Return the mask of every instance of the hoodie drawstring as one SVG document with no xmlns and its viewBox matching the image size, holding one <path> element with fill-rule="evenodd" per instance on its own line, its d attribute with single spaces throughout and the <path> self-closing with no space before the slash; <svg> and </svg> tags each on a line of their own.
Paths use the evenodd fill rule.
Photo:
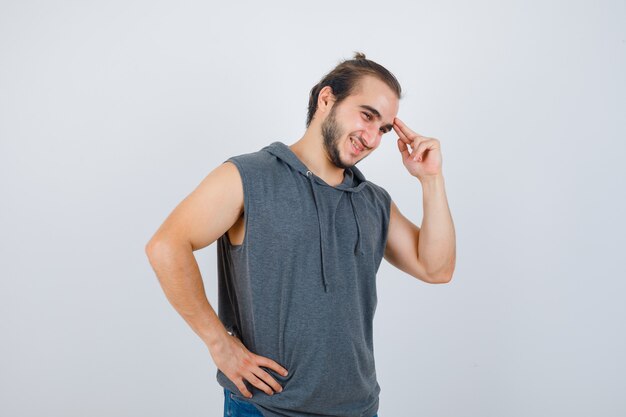
<svg viewBox="0 0 626 417">
<path fill-rule="evenodd" d="M 362 249 L 361 242 L 361 234 L 362 234 L 358 218 L 356 207 L 353 200 L 355 193 L 351 192 L 350 193 L 350 199 L 354 216 L 356 222 L 358 235 L 354 253 L 358 255 L 363 255 L 364 253 Z"/>
<path fill-rule="evenodd" d="M 315 188 L 313 174 L 310 170 L 307 170 L 306 174 L 310 181 L 308 182 L 310 183 L 317 215 L 320 234 L 320 252 L 321 262 L 322 280 L 325 292 L 328 292 L 329 284 L 326 278 L 324 255 L 324 247 L 323 243 L 325 239 L 323 233 L 323 229 Z M 362 255 L 364 254 L 361 243 L 362 234 L 358 217 L 356 206 L 353 199 L 355 192 L 343 191 L 345 192 L 349 192 L 349 196 L 353 213 L 357 228 L 357 242 L 355 246 L 354 253 L 357 255 Z"/>
<path fill-rule="evenodd" d="M 319 212 L 319 208 L 316 195 L 315 188 L 313 181 L 314 181 L 312 172 L 309 169 L 306 174 L 310 181 L 309 182 L 312 190 L 314 202 L 316 207 L 316 211 L 318 218 L 318 222 L 320 234 L 320 246 L 321 262 L 322 280 L 324 287 L 325 292 L 328 292 L 328 284 L 326 280 L 325 271 L 325 264 L 323 258 L 324 253 L 323 246 L 324 237 L 323 234 L 323 230 L 321 222 L 321 218 Z"/>
</svg>

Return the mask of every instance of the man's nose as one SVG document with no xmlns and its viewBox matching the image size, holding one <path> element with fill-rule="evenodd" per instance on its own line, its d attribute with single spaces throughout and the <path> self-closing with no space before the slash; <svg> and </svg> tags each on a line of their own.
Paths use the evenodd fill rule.
<svg viewBox="0 0 626 417">
<path fill-rule="evenodd" d="M 378 140 L 378 136 L 380 132 L 379 127 L 375 126 L 373 128 L 369 128 L 362 137 L 363 140 L 366 145 L 371 148 L 376 141 Z"/>
</svg>

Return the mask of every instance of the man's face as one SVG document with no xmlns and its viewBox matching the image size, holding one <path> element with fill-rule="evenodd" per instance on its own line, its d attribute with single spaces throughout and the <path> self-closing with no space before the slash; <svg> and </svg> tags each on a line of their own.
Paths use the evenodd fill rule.
<svg viewBox="0 0 626 417">
<path fill-rule="evenodd" d="M 343 169 L 350 168 L 373 152 L 379 146 L 383 134 L 392 130 L 393 121 L 397 114 L 399 105 L 399 100 L 393 91 L 383 82 L 373 76 L 363 76 L 360 81 L 360 88 L 354 93 L 346 98 L 339 104 L 335 103 L 328 115 L 321 125 L 324 147 L 332 163 Z"/>
</svg>

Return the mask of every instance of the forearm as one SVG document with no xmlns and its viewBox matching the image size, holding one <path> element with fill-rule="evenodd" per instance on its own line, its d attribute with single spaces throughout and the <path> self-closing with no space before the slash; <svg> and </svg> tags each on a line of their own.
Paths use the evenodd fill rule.
<svg viewBox="0 0 626 417">
<path fill-rule="evenodd" d="M 227 331 L 207 299 L 202 279 L 198 265 L 190 245 L 178 244 L 163 242 L 158 242 L 146 248 L 146 253 L 162 288 L 169 302 L 210 349 L 217 345 L 223 337 L 228 337 Z"/>
<path fill-rule="evenodd" d="M 423 219 L 419 236 L 418 251 L 420 260 L 430 275 L 434 280 L 447 281 L 451 278 L 455 267 L 456 249 L 456 243 L 454 226 L 447 200 L 443 175 L 428 177 L 421 181 L 423 192 Z"/>
</svg>

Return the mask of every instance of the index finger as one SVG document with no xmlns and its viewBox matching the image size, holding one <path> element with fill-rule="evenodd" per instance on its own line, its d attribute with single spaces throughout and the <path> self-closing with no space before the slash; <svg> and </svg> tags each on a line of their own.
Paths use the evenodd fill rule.
<svg viewBox="0 0 626 417">
<path fill-rule="evenodd" d="M 405 134 L 400 128 L 399 124 L 395 122 L 397 121 L 395 120 L 400 120 L 396 118 L 395 117 L 393 127 L 394 131 L 398 134 L 399 138 L 403 142 L 407 145 L 411 145 L 412 144 L 412 140 L 408 138 Z"/>
<path fill-rule="evenodd" d="M 397 117 L 395 117 L 394 120 L 394 126 L 398 126 L 400 130 L 407 138 L 412 139 L 421 135 L 413 131 L 401 120 Z"/>
<path fill-rule="evenodd" d="M 288 373 L 287 369 L 286 369 L 276 362 L 268 357 L 260 356 L 259 358 L 259 362 L 261 365 L 274 370 L 275 371 L 284 376 L 286 376 Z"/>
</svg>

